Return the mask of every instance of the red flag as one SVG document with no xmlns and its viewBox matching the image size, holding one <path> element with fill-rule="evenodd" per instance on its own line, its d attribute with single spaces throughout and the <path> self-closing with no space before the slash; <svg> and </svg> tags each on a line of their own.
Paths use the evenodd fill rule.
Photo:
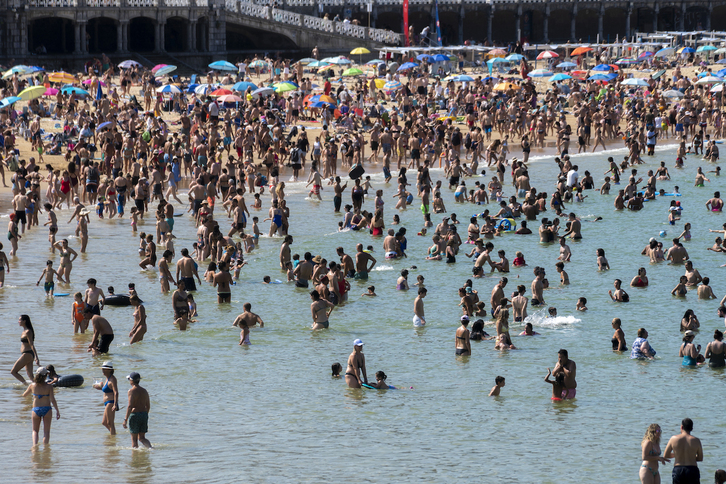
<svg viewBox="0 0 726 484">
<path fill-rule="evenodd" d="M 409 32 L 409 0 L 403 0 L 403 23 L 405 43 L 406 47 L 410 45 Z"/>
</svg>

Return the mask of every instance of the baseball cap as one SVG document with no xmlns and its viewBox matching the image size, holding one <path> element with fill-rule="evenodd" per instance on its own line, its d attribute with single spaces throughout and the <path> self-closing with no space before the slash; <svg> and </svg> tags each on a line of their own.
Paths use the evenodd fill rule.
<svg viewBox="0 0 726 484">
<path fill-rule="evenodd" d="M 464 316 L 461 316 L 460 320 L 463 321 L 469 321 L 470 317 L 466 315 L 462 315 Z"/>
<path fill-rule="evenodd" d="M 364 344 L 362 340 L 360 339 L 356 339 L 353 343 L 354 346 L 363 346 Z"/>
<path fill-rule="evenodd" d="M 140 374 L 137 372 L 131 372 L 127 377 L 128 380 L 133 381 L 139 381 L 141 378 Z"/>
<path fill-rule="evenodd" d="M 40 367 L 34 372 L 37 374 L 43 375 L 47 375 L 48 374 L 48 370 L 44 367 Z"/>
</svg>

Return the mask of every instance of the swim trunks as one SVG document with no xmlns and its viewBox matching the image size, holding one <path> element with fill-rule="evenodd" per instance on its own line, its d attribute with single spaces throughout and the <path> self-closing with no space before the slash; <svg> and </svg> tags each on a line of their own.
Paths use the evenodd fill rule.
<svg viewBox="0 0 726 484">
<path fill-rule="evenodd" d="M 110 345 L 114 338 L 114 334 L 105 334 L 100 336 L 100 340 L 98 344 L 98 351 L 101 353 L 108 353 Z"/>
<path fill-rule="evenodd" d="M 419 316 L 415 315 L 414 315 L 412 320 L 415 327 L 420 327 L 426 325 L 425 320 L 421 319 Z"/>
<path fill-rule="evenodd" d="M 54 283 L 52 282 L 47 282 L 45 283 L 44 284 L 44 289 L 46 293 L 50 293 L 53 291 L 54 287 Z"/>
<path fill-rule="evenodd" d="M 388 259 L 396 259 L 398 256 L 397 252 L 390 251 L 385 253 L 385 258 Z"/>
<path fill-rule="evenodd" d="M 129 430 L 131 434 L 135 434 L 144 433 L 148 432 L 148 412 L 135 412 L 129 414 L 128 425 Z"/>
<path fill-rule="evenodd" d="M 182 277 L 179 279 L 185 283 L 185 290 L 188 291 L 195 291 L 197 290 L 194 279 L 193 277 Z"/>
<path fill-rule="evenodd" d="M 362 272 L 356 272 L 354 276 L 354 279 L 359 280 L 367 280 L 368 278 L 368 273 L 364 271 L 360 271 Z"/>
<path fill-rule="evenodd" d="M 562 399 L 571 399 L 575 398 L 576 394 L 576 389 L 574 388 L 570 388 L 572 389 L 566 389 L 562 391 Z"/>
<path fill-rule="evenodd" d="M 95 315 L 100 315 L 100 308 L 98 304 L 92 306 L 88 304 L 86 304 L 86 306 L 89 310 L 90 308 L 91 313 Z"/>
<path fill-rule="evenodd" d="M 296 279 L 295 284 L 298 287 L 304 288 L 308 288 L 309 286 L 309 284 L 307 280 Z"/>
<path fill-rule="evenodd" d="M 700 472 L 698 466 L 674 466 L 672 473 L 672 480 L 673 484 L 700 484 Z"/>
</svg>

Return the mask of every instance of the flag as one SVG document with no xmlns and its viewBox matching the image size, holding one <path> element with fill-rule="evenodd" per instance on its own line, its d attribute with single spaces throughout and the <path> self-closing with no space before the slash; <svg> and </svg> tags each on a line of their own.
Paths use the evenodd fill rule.
<svg viewBox="0 0 726 484">
<path fill-rule="evenodd" d="M 403 24 L 405 43 L 406 47 L 410 45 L 409 34 L 409 0 L 403 0 Z"/>
<path fill-rule="evenodd" d="M 442 46 L 442 39 L 440 25 L 438 7 L 438 0 L 435 0 L 435 12 L 436 30 L 437 40 L 438 46 Z"/>
</svg>

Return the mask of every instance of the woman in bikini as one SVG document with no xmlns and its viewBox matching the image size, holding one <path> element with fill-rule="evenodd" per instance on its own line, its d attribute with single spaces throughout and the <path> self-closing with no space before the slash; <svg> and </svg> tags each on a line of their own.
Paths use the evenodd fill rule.
<svg viewBox="0 0 726 484">
<path fill-rule="evenodd" d="M 639 475 L 642 484 L 660 484 L 661 478 L 659 471 L 659 463 L 669 463 L 671 461 L 661 456 L 661 450 L 659 446 L 661 435 L 661 428 L 656 424 L 651 424 L 647 429 L 641 444 L 642 454 L 642 463 L 640 468 Z"/>
<path fill-rule="evenodd" d="M 103 426 L 109 430 L 111 435 L 116 435 L 115 421 L 115 414 L 119 407 L 119 396 L 117 379 L 114 375 L 114 371 L 112 363 L 107 361 L 101 367 L 103 374 L 106 379 L 104 383 L 94 383 L 93 388 L 103 391 L 104 397 L 104 414 L 102 422 Z"/>
<path fill-rule="evenodd" d="M 470 332 L 467 328 L 469 321 L 469 316 L 461 316 L 461 326 L 456 330 L 455 341 L 455 354 L 458 356 L 471 356 Z"/>
<path fill-rule="evenodd" d="M 24 392 L 23 396 L 33 394 L 33 406 L 31 414 L 33 428 L 32 433 L 33 447 L 38 446 L 40 426 L 42 421 L 44 425 L 44 433 L 43 442 L 46 446 L 49 444 L 52 416 L 51 409 L 55 406 L 56 414 L 56 418 L 60 419 L 60 413 L 54 395 L 54 387 L 46 382 L 48 371 L 44 368 L 39 368 L 34 376 L 33 381 Z"/>
<path fill-rule="evenodd" d="M 29 380 L 33 380 L 33 361 L 39 366 L 40 364 L 34 344 L 35 334 L 31 321 L 28 315 L 21 315 L 19 319 L 19 325 L 23 328 L 23 332 L 21 336 L 21 355 L 15 363 L 10 373 L 17 379 L 24 384 L 29 383 L 18 373 L 24 366 Z"/>
<path fill-rule="evenodd" d="M 365 358 L 362 352 L 363 346 L 364 343 L 359 339 L 354 340 L 354 351 L 349 356 L 345 376 L 348 387 L 353 388 L 361 388 L 363 383 L 368 384 L 365 363 Z M 362 374 L 362 381 L 360 375 Z"/>
<path fill-rule="evenodd" d="M 59 250 L 61 261 L 57 272 L 59 280 L 65 279 L 66 284 L 70 284 L 70 274 L 73 267 L 72 265 L 73 261 L 78 257 L 78 253 L 69 247 L 67 239 L 64 239 L 53 246 Z"/>
</svg>

